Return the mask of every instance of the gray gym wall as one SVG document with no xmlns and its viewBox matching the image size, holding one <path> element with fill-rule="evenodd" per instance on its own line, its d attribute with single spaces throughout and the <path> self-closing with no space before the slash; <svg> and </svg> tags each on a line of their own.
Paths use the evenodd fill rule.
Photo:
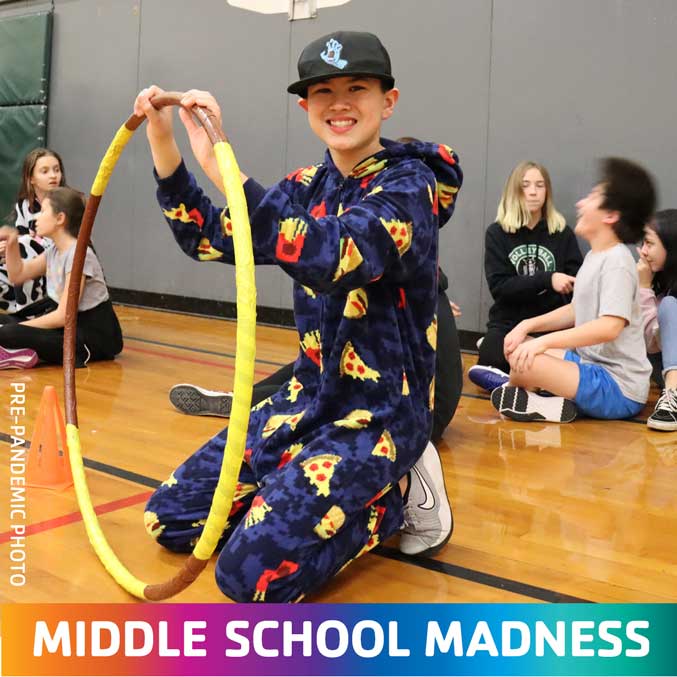
<svg viewBox="0 0 677 677">
<path fill-rule="evenodd" d="M 459 154 L 466 179 L 453 220 L 441 231 L 440 263 L 452 282 L 450 294 L 463 308 L 460 328 L 481 331 L 491 299 L 483 277 L 484 228 L 493 220 L 502 185 L 513 165 L 527 157 L 544 163 L 552 173 L 556 204 L 573 224 L 576 198 L 586 193 L 595 171 L 594 159 L 609 153 L 631 157 L 650 167 L 660 186 L 663 207 L 674 206 L 672 183 L 677 141 L 673 123 L 677 101 L 674 66 L 677 61 L 677 2 L 670 0 L 355 0 L 343 6 L 320 10 L 318 20 L 288 22 L 286 15 L 260 15 L 233 8 L 221 0 L 55 0 L 49 131 L 49 144 L 63 154 L 70 184 L 88 191 L 100 160 L 117 127 L 127 118 L 138 89 L 155 82 L 168 89 L 204 88 L 214 92 L 222 106 L 224 122 L 243 170 L 268 185 L 295 168 L 321 159 L 323 150 L 285 86 L 295 77 L 296 56 L 308 41 L 335 28 L 376 31 L 390 51 L 401 97 L 396 115 L 385 124 L 384 136 L 410 135 L 451 144 Z M 124 153 L 102 203 L 94 237 L 111 287 L 231 301 L 236 297 L 232 267 L 192 262 L 177 248 L 155 202 L 150 153 L 141 129 Z M 291 283 L 278 269 L 257 268 L 259 304 L 279 308 L 291 308 Z M 0 4 L 0 16 L 43 10 L 53 3 L 27 0 Z M 181 128 L 178 137 L 190 169 L 197 170 Z"/>
</svg>

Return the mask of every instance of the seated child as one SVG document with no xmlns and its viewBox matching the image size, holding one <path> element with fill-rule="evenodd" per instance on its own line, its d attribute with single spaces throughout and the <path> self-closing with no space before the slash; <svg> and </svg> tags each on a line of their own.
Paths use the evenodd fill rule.
<svg viewBox="0 0 677 677">
<path fill-rule="evenodd" d="M 467 371 L 470 381 L 489 392 L 508 381 L 509 366 L 503 350 L 505 336 L 523 320 L 547 313 L 570 302 L 575 276 L 582 262 L 582 258 L 575 235 L 566 224 L 564 217 L 554 205 L 550 175 L 544 166 L 532 161 L 523 161 L 513 169 L 503 189 L 495 222 L 487 228 L 485 240 L 485 276 L 494 302 L 490 309 L 486 335 L 478 343 L 479 352 L 478 363 Z"/>
<path fill-rule="evenodd" d="M 638 271 L 640 287 L 640 295 L 645 338 L 649 358 L 655 363 L 657 378 L 663 389 L 654 411 L 646 422 L 651 429 L 677 432 L 677 210 L 670 209 L 657 212 L 654 219 L 645 229 L 644 241 L 639 251 Z"/>
<path fill-rule="evenodd" d="M 37 236 L 50 238 L 54 244 L 45 252 L 30 260 L 22 259 L 19 249 L 17 229 L 5 226 L 0 229 L 0 240 L 6 241 L 6 263 L 9 280 L 13 285 L 22 284 L 27 280 L 46 276 L 49 304 L 44 304 L 42 314 L 32 319 L 19 322 L 17 318 L 10 315 L 0 315 L 0 369 L 33 367 L 39 360 L 53 364 L 61 364 L 63 356 L 63 339 L 66 309 L 67 292 L 76 244 L 85 205 L 82 194 L 70 188 L 60 187 L 49 192 L 44 196 L 36 223 Z M 90 245 L 87 251 L 81 284 L 76 343 L 76 366 L 82 366 L 91 360 L 113 359 L 122 349 L 122 336 L 119 324 L 110 300 L 100 263 Z"/>
<path fill-rule="evenodd" d="M 559 422 L 571 422 L 579 411 L 587 416 L 604 419 L 621 419 L 636 416 L 647 401 L 651 368 L 646 356 L 639 303 L 639 286 L 635 262 L 626 244 L 636 242 L 653 212 L 656 196 L 652 179 L 643 168 L 625 159 L 609 158 L 601 162 L 601 177 L 588 196 L 577 203 L 578 219 L 575 233 L 588 241 L 591 247 L 576 278 L 572 303 L 544 315 L 523 321 L 506 336 L 504 347 L 510 366 L 510 382 L 492 391 L 491 402 L 503 416 L 521 421 L 545 420 Z M 550 398 L 532 392 L 541 388 L 556 396 Z M 536 332 L 552 332 L 528 341 L 527 335 Z"/>
<path fill-rule="evenodd" d="M 51 241 L 37 236 L 35 229 L 35 221 L 40 211 L 40 206 L 47 193 L 54 188 L 67 185 L 63 163 L 58 153 L 46 148 L 34 148 L 24 159 L 21 182 L 15 207 L 15 227 L 17 231 L 20 252 L 23 259 L 30 260 L 40 255 L 51 245 Z M 21 285 L 14 285 L 9 282 L 4 261 L 5 257 L 6 241 L 0 241 L 0 311 L 13 314 L 17 320 L 25 320 L 43 313 L 48 301 L 46 297 L 46 282 L 44 277 L 29 279 Z"/>
</svg>

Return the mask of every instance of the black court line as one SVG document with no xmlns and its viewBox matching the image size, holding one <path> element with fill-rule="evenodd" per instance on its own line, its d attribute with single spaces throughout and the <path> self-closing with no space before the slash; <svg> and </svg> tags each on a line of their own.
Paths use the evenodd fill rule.
<svg viewBox="0 0 677 677">
<path fill-rule="evenodd" d="M 100 472 L 136 483 L 145 486 L 152 488 L 156 488 L 160 486 L 161 482 L 152 478 L 120 468 L 104 463 L 83 457 L 83 465 L 87 468 L 100 471 Z M 0 440 L 11 444 L 13 437 L 0 431 Z M 31 441 L 24 438 L 24 446 L 29 450 Z"/>
<path fill-rule="evenodd" d="M 431 571 L 435 571 L 453 577 L 477 583 L 498 589 L 511 592 L 543 601 L 556 603 L 575 602 L 585 603 L 590 601 L 584 599 L 566 595 L 552 590 L 531 585 L 479 571 L 431 559 L 405 555 L 392 548 L 384 546 L 379 546 L 371 552 L 377 555 Z M 152 488 L 157 488 L 162 483 L 158 480 L 111 465 L 90 459 L 83 458 L 83 463 L 85 467 Z M 12 443 L 12 436 L 0 431 L 0 441 Z M 24 439 L 24 447 L 30 447 L 30 440 Z"/>
<path fill-rule="evenodd" d="M 235 359 L 235 354 L 204 349 L 188 346 L 147 339 L 128 335 L 123 335 L 124 340 L 131 340 L 140 342 L 150 344 L 204 354 Z M 283 363 L 257 358 L 256 357 L 255 362 L 279 367 L 284 366 L 289 363 Z"/>
<path fill-rule="evenodd" d="M 531 585 L 510 579 L 486 573 L 438 560 L 406 555 L 394 548 L 381 545 L 374 549 L 373 553 L 387 559 L 409 564 L 465 580 L 551 603 L 593 603 L 592 600 L 585 599 L 560 593 L 549 589 Z"/>
<path fill-rule="evenodd" d="M 152 478 L 104 463 L 90 459 L 83 458 L 83 463 L 85 467 L 110 475 L 134 482 L 154 489 L 161 485 L 160 481 Z"/>
</svg>

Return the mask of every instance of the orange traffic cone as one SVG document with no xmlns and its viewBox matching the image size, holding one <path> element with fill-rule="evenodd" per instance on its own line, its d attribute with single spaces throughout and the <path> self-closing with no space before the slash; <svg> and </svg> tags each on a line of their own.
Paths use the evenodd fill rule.
<svg viewBox="0 0 677 677">
<path fill-rule="evenodd" d="M 29 452 L 26 470 L 26 485 L 30 487 L 49 488 L 61 491 L 71 486 L 73 482 L 67 447 L 64 421 L 59 406 L 54 386 L 46 386 L 43 392 Z"/>
</svg>

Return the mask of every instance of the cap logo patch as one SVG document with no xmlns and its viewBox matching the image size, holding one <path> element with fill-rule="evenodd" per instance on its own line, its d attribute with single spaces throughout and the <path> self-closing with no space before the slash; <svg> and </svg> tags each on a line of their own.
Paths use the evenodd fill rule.
<svg viewBox="0 0 677 677">
<path fill-rule="evenodd" d="M 348 61 L 339 57 L 343 48 L 343 45 L 335 39 L 333 38 L 326 43 L 326 50 L 321 53 L 321 59 L 330 65 L 340 69 L 344 69 L 348 65 Z"/>
</svg>

